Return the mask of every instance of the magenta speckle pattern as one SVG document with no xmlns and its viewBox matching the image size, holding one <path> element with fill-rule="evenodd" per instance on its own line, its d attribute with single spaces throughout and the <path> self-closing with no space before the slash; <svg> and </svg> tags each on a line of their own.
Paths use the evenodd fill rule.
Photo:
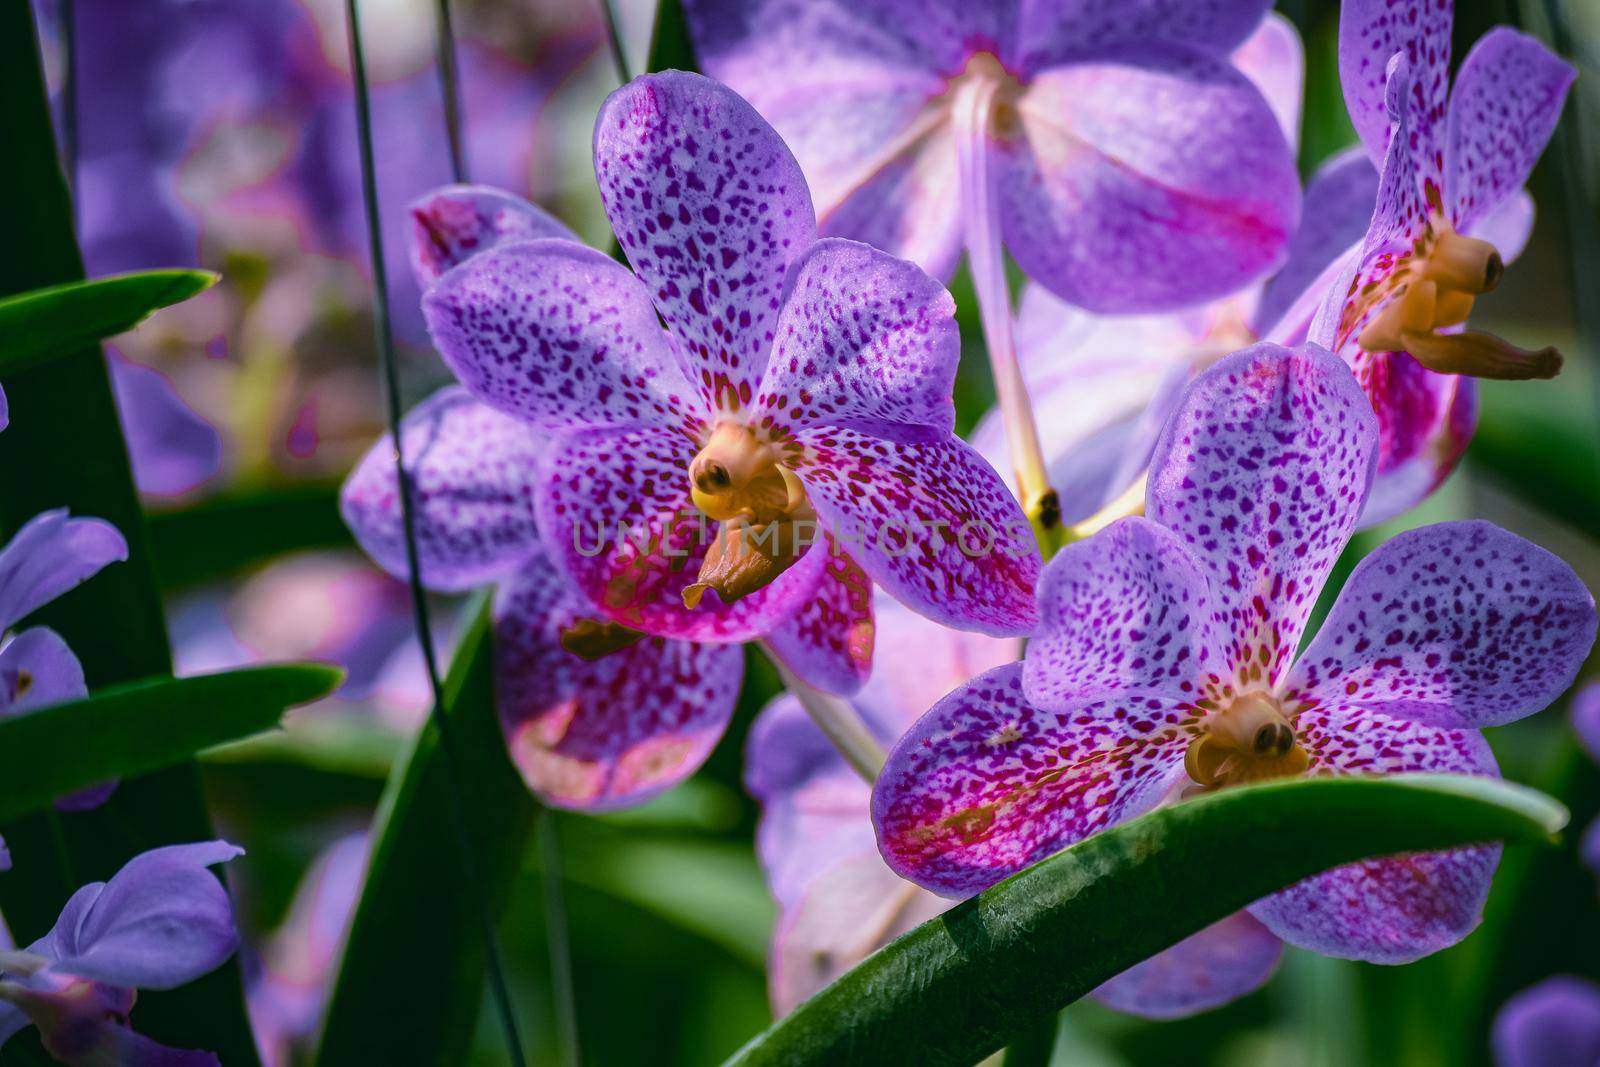
<svg viewBox="0 0 1600 1067">
<path fill-rule="evenodd" d="M 816 241 L 816 222 L 808 190 L 798 164 L 768 124 L 742 98 L 696 75 L 671 71 L 638 79 L 611 95 L 597 117 L 594 142 L 596 173 L 607 215 L 629 260 L 677 341 L 700 390 L 716 408 L 734 412 L 750 405 L 771 349 L 789 266 Z"/>
<path fill-rule="evenodd" d="M 1222 659 L 1208 645 L 1205 629 L 1210 622 L 1206 577 L 1181 539 L 1171 531 L 1145 518 L 1135 517 L 1118 520 L 1095 537 L 1063 548 L 1042 574 L 1038 589 L 1040 625 L 1029 645 L 1024 677 L 1027 698 L 1038 706 L 1055 710 L 1114 693 L 1160 694 L 1202 699 L 1205 679 L 1223 673 Z"/>
<path fill-rule="evenodd" d="M 698 391 L 688 383 L 644 289 L 625 269 L 601 253 L 569 241 L 541 240 L 507 245 L 478 255 L 441 277 L 424 295 L 423 306 L 430 333 L 443 360 L 474 395 L 492 406 L 552 432 L 583 426 L 695 426 L 709 416 Z"/>
<path fill-rule="evenodd" d="M 546 542 L 557 563 L 604 617 L 645 632 L 691 640 L 725 642 L 749 640 L 767 632 L 812 599 L 827 560 L 827 548 L 817 545 L 769 586 L 726 606 L 711 592 L 692 612 L 682 606 L 682 590 L 696 579 L 701 560 L 716 531 L 693 504 L 685 471 L 695 448 L 679 431 L 660 429 L 617 430 L 602 428 L 563 434 L 546 457 L 536 495 L 536 514 Z"/>
<path fill-rule="evenodd" d="M 700 766 L 721 737 L 732 714 L 743 677 L 743 653 L 737 646 L 699 644 L 651 636 L 591 663 L 561 648 L 560 632 L 586 613 L 566 582 L 542 557 L 533 559 L 498 591 L 494 611 L 497 702 L 509 754 L 531 790 L 547 804 L 593 812 L 641 803 L 687 777 Z"/>
<path fill-rule="evenodd" d="M 513 241 L 546 238 L 579 241 L 578 237 L 551 214 L 521 198 L 492 186 L 447 185 L 429 193 L 410 204 L 409 250 L 412 267 L 420 287 L 426 288 L 444 272 L 477 254 Z"/>
<path fill-rule="evenodd" d="M 1464 231 L 1522 188 L 1554 130 L 1576 70 L 1535 39 L 1508 27 L 1496 27 L 1479 40 L 1462 63 L 1451 100 L 1446 142 L 1448 207 L 1456 229 Z"/>
<path fill-rule="evenodd" d="M 776 627 L 767 637 L 768 644 L 796 674 L 821 690 L 841 696 L 853 695 L 866 680 L 872 668 L 875 639 L 873 588 L 869 575 L 830 537 L 824 550 L 820 545 L 815 551 L 827 553 L 826 570 L 813 595 L 792 618 Z"/>
<path fill-rule="evenodd" d="M 1426 131 L 1442 131 L 1449 90 L 1450 42 L 1454 0 L 1343 0 L 1339 34 L 1339 66 L 1344 95 L 1351 119 L 1375 164 L 1382 165 L 1390 139 L 1390 114 L 1386 104 L 1390 61 L 1398 52 L 1416 73 L 1416 83 L 1411 90 L 1420 106 L 1418 120 Z M 1430 144 L 1443 144 L 1437 132 L 1433 132 Z M 1437 174 L 1442 168 L 1436 164 L 1431 170 Z"/>
<path fill-rule="evenodd" d="M 1458 729 L 1487 727 L 1514 721 L 1548 705 L 1569 686 L 1595 640 L 1595 600 L 1569 565 L 1545 550 L 1482 520 L 1441 523 L 1398 535 L 1366 557 L 1355 570 L 1325 622 L 1295 668 L 1288 687 L 1314 700 L 1357 704 L 1405 720 Z"/>
<path fill-rule="evenodd" d="M 1032 591 L 1041 565 L 1034 537 L 1007 485 L 974 450 L 958 439 L 927 445 L 898 444 L 839 426 L 802 431 L 790 464 L 806 484 L 810 499 L 823 523 L 874 581 L 918 612 L 945 624 L 999 636 L 1028 634 L 1038 620 Z"/>
<path fill-rule="evenodd" d="M 755 406 L 761 414 L 796 431 L 815 426 L 840 426 L 896 441 L 931 443 L 948 439 L 954 427 L 954 407 L 951 396 L 960 355 L 960 336 L 954 319 L 955 303 L 945 288 L 913 264 L 853 241 L 827 239 L 817 242 L 800 263 L 777 324 L 777 337 Z"/>
<path fill-rule="evenodd" d="M 1320 589 L 1356 524 L 1372 478 L 1377 426 L 1369 403 L 1343 363 L 1311 345 L 1289 350 L 1265 343 L 1224 358 L 1191 385 L 1163 433 L 1151 463 L 1146 515 L 1180 535 L 1210 577 L 1211 623 L 1224 645 L 1220 650 L 1243 686 L 1278 681 L 1288 666 Z"/>
<path fill-rule="evenodd" d="M 1152 808 L 1183 776 L 1183 759 L 1195 717 L 1184 703 L 1154 697 L 1099 701 L 1053 713 L 1034 708 L 1023 695 L 1020 663 L 989 671 L 951 693 L 913 726 L 893 748 L 873 792 L 873 814 L 883 855 L 894 871 L 943 896 L 967 896 L 1103 828 Z"/>
<path fill-rule="evenodd" d="M 528 425 L 483 405 L 458 386 L 443 388 L 409 412 L 401 424 L 404 453 L 412 483 L 416 541 L 424 586 L 437 591 L 465 590 L 491 581 L 539 549 L 532 493 L 537 465 L 548 445 L 546 439 Z M 373 445 L 347 479 L 340 494 L 341 515 L 361 546 L 387 572 L 403 578 L 409 573 L 392 438 L 386 435 Z"/>
</svg>

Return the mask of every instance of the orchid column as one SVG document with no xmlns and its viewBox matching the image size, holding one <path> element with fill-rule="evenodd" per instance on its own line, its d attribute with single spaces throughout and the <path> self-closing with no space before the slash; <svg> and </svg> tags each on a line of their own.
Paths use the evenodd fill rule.
<svg viewBox="0 0 1600 1067">
<path fill-rule="evenodd" d="M 1270 5 L 1262 0 L 1143 0 L 1137 4 L 903 2 L 880 0 L 834 6 L 791 0 L 685 0 L 703 69 L 741 92 L 772 123 L 798 157 L 816 200 L 822 233 L 857 238 L 918 262 L 935 277 L 948 278 L 966 247 L 1024 507 L 1041 535 L 1050 535 L 1057 511 L 1013 349 L 1004 250 L 1031 277 L 1069 303 L 1099 313 L 1127 313 L 1185 306 L 1233 291 L 1275 265 L 1298 219 L 1299 192 L 1291 152 L 1267 102 L 1226 56 L 1260 24 Z"/>
</svg>

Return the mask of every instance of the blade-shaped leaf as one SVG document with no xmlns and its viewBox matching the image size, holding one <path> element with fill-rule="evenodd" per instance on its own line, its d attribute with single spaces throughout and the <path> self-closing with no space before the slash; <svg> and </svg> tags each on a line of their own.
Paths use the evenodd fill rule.
<svg viewBox="0 0 1600 1067">
<path fill-rule="evenodd" d="M 338 668 L 315 663 L 254 667 L 182 678 L 158 678 L 105 687 L 86 698 L 0 719 L 0 780 L 8 784 L 0 793 L 0 823 L 48 807 L 52 799 L 108 779 L 128 777 L 184 762 L 200 750 L 265 731 L 277 725 L 286 708 L 325 696 L 338 685 L 344 673 Z"/>
<path fill-rule="evenodd" d="M 185 507 L 153 512 L 148 517 L 149 546 L 158 579 L 164 588 L 175 589 L 223 578 L 291 552 L 353 546 L 352 538 L 339 513 L 338 484 L 330 482 L 275 486 L 253 486 L 231 490 Z"/>
<path fill-rule="evenodd" d="M 135 327 L 154 311 L 184 301 L 212 286 L 219 278 L 215 273 L 200 270 L 166 269 L 120 274 L 37 289 L 0 299 L 0 376 L 16 373 L 55 356 L 67 355 Z"/>
<path fill-rule="evenodd" d="M 445 680 L 442 710 L 450 719 L 460 765 L 452 769 L 433 719 L 421 729 L 409 755 L 397 764 L 374 823 L 372 858 L 331 995 L 317 1062 L 326 1065 L 365 1063 L 457 1064 L 463 1061 L 480 1002 L 484 971 L 479 893 L 490 916 L 500 916 L 527 844 L 536 805 L 507 757 L 494 705 L 488 598 L 481 597 Z M 448 775 L 454 771 L 460 793 L 461 816 L 478 864 L 474 879 L 461 869 Z"/>
<path fill-rule="evenodd" d="M 1164 808 L 1101 833 L 1036 864 L 905 935 L 860 964 L 738 1052 L 726 1067 L 780 1064 L 790 1067 L 844 1063 L 962 1065 L 974 1063 L 1113 976 L 1266 894 L 1322 870 L 1366 857 L 1491 841 L 1545 842 L 1566 823 L 1566 810 L 1545 795 L 1497 780 L 1456 776 L 1399 775 L 1384 777 L 1305 778 L 1229 789 Z"/>
<path fill-rule="evenodd" d="M 39 611 L 37 619 L 60 632 L 79 657 L 91 688 L 170 673 L 171 662 L 162 607 L 145 550 L 143 521 L 103 355 L 97 344 L 5 378 L 10 424 L 0 435 L 0 536 L 8 535 L 41 510 L 60 506 L 113 523 L 128 541 L 129 557 Z M 27 943 L 47 932 L 69 895 L 81 884 L 110 877 L 133 856 L 151 847 L 215 837 L 192 763 L 125 781 L 108 803 L 90 812 L 31 816 L 0 828 L 12 853 L 15 869 L 0 882 L 0 908 L 16 941 Z M 0 145 L 5 145 L 5 165 L 0 167 L 0 202 L 21 206 L 8 217 L 8 254 L 0 257 L 0 296 L 81 280 L 85 275 L 73 231 L 72 209 L 56 152 L 31 4 L 0 4 Z M 252 1067 L 259 1059 L 245 1012 L 240 967 L 234 960 L 180 989 L 142 993 L 137 1010 L 139 1031 L 166 1044 L 211 1050 L 232 1067 Z"/>
</svg>

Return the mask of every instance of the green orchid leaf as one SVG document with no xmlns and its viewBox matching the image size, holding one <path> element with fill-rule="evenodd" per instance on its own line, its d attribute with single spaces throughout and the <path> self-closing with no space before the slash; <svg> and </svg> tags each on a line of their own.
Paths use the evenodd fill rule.
<svg viewBox="0 0 1600 1067">
<path fill-rule="evenodd" d="M 200 270 L 168 269 L 121 274 L 36 289 L 0 299 L 0 376 L 8 376 L 53 358 L 77 352 L 102 340 L 133 329 L 155 310 L 182 302 L 212 286 L 219 278 L 215 273 Z"/>
<path fill-rule="evenodd" d="M 1044 1019 L 1129 967 L 1281 887 L 1323 870 L 1367 857 L 1492 841 L 1545 842 L 1566 823 L 1566 810 L 1545 795 L 1495 779 L 1397 774 L 1385 777 L 1303 778 L 1225 790 L 1161 809 L 1103 832 L 1034 865 L 917 928 L 865 960 L 742 1049 L 725 1066 L 871 1064 L 970 1065 L 1026 1034 Z"/>
</svg>

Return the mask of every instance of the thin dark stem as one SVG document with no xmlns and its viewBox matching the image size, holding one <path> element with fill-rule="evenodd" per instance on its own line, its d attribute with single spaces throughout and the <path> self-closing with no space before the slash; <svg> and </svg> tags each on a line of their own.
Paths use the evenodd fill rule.
<svg viewBox="0 0 1600 1067">
<path fill-rule="evenodd" d="M 60 29 L 64 54 L 64 70 L 61 87 L 62 109 L 62 164 L 69 192 L 72 196 L 74 219 L 77 215 L 77 176 L 79 153 L 78 77 L 78 57 L 75 0 L 59 0 Z"/>
<path fill-rule="evenodd" d="M 457 183 L 466 182 L 468 173 L 462 136 L 462 125 L 457 55 L 449 0 L 436 0 L 436 63 L 440 84 L 451 165 L 452 180 Z"/>
<path fill-rule="evenodd" d="M 632 80 L 633 76 L 626 58 L 617 17 L 612 0 L 600 0 L 600 6 L 604 16 L 609 44 L 620 81 L 625 84 Z"/>
<path fill-rule="evenodd" d="M 453 726 L 443 706 L 443 695 L 425 592 L 421 583 L 410 473 L 405 465 L 400 427 L 402 416 L 399 379 L 391 325 L 373 152 L 369 90 L 362 44 L 358 0 L 346 0 L 347 32 L 354 86 L 363 196 L 373 280 L 375 334 L 383 366 L 389 428 L 393 438 L 412 605 L 432 697 L 430 719 L 437 732 L 445 759 L 446 783 L 464 879 L 475 900 L 483 934 L 487 974 L 504 1032 L 510 1063 L 522 1067 L 525 1062 L 494 932 L 479 879 L 460 793 L 460 768 Z"/>
<path fill-rule="evenodd" d="M 543 875 L 544 901 L 555 1013 L 560 1050 L 560 1067 L 577 1067 L 580 1061 L 575 992 L 572 972 L 570 948 L 561 883 L 562 863 L 553 813 L 546 808 L 540 815 L 537 831 Z"/>
</svg>

